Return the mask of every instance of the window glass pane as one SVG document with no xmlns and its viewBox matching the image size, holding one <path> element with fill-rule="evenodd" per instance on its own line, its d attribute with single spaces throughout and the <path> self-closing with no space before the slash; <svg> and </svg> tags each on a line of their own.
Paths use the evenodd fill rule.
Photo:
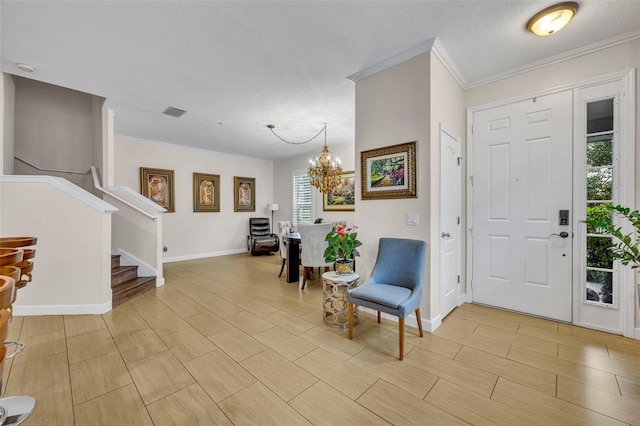
<svg viewBox="0 0 640 426">
<path fill-rule="evenodd" d="M 591 267 L 607 269 L 612 269 L 613 265 L 613 262 L 609 248 L 613 246 L 611 237 L 587 236 L 587 266 Z"/>
<path fill-rule="evenodd" d="M 587 220 L 596 219 L 603 223 L 605 225 L 610 225 L 612 222 L 612 212 L 609 207 L 611 203 L 603 203 L 597 204 L 593 203 L 591 204 L 587 204 Z M 600 233 L 606 233 L 606 230 L 601 229 L 598 227 L 587 224 L 587 233 L 593 234 Z"/>
<path fill-rule="evenodd" d="M 613 99 L 606 99 L 604 100 L 588 103 L 587 104 L 587 134 L 609 131 L 613 130 Z"/>
<path fill-rule="evenodd" d="M 607 166 L 612 164 L 613 152 L 613 134 L 607 134 L 603 135 L 587 137 L 587 165 L 591 167 L 602 166 Z"/>
<path fill-rule="evenodd" d="M 587 201 L 596 200 L 612 200 L 612 184 L 613 170 L 609 167 L 590 169 L 587 173 Z"/>
<path fill-rule="evenodd" d="M 586 300 L 599 302 L 607 304 L 613 304 L 613 273 L 606 271 L 587 270 Z"/>
</svg>

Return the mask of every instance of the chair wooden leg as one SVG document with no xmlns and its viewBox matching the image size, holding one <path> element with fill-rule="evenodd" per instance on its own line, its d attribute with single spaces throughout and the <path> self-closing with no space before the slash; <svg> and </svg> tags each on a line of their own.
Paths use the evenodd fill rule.
<svg viewBox="0 0 640 426">
<path fill-rule="evenodd" d="M 300 287 L 300 289 L 304 289 L 307 281 L 310 277 L 311 273 L 311 269 L 308 267 L 304 267 L 303 276 L 303 281 Z"/>
<path fill-rule="evenodd" d="M 379 311 L 377 311 L 377 322 L 380 323 L 381 321 L 381 312 Z"/>
<path fill-rule="evenodd" d="M 354 305 L 353 303 L 348 303 L 348 314 L 349 334 L 349 339 L 352 339 L 353 335 Z"/>
<path fill-rule="evenodd" d="M 422 326 L 420 313 L 420 309 L 419 308 L 415 310 L 419 331 L 420 337 L 423 337 L 423 330 Z"/>
<path fill-rule="evenodd" d="M 399 318 L 399 359 L 403 361 L 404 351 L 404 327 L 405 323 L 404 318 Z"/>
<path fill-rule="evenodd" d="M 283 259 L 282 262 L 282 264 L 280 272 L 278 276 L 279 277 L 281 277 L 283 271 L 286 263 L 286 259 Z"/>
</svg>

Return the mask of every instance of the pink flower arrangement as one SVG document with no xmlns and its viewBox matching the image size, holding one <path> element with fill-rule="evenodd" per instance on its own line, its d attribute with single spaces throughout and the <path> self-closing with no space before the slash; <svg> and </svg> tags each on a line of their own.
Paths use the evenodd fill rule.
<svg viewBox="0 0 640 426">
<path fill-rule="evenodd" d="M 327 263 L 334 262 L 339 259 L 353 259 L 354 256 L 359 256 L 357 249 L 362 243 L 357 238 L 357 227 L 355 226 L 348 228 L 344 225 L 338 225 L 333 227 L 332 231 L 328 233 L 325 239 L 328 243 L 328 246 L 324 253 L 325 260 Z"/>
</svg>

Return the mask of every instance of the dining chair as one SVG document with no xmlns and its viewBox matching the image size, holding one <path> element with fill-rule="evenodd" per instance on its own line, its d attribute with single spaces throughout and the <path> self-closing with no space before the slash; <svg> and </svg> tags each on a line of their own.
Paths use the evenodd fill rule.
<svg viewBox="0 0 640 426">
<path fill-rule="evenodd" d="M 377 311 L 377 319 L 379 324 L 381 311 L 399 318 L 399 359 L 403 361 L 404 353 L 404 334 L 405 318 L 410 314 L 415 311 L 420 337 L 424 337 L 420 314 L 420 308 L 422 297 L 423 280 L 426 250 L 426 242 L 418 240 L 391 238 L 380 238 L 376 262 L 369 278 L 361 286 L 348 290 L 347 294 L 349 325 L 349 339 L 353 338 L 354 305 L 366 307 Z"/>
<path fill-rule="evenodd" d="M 311 274 L 314 267 L 321 267 L 327 269 L 333 265 L 332 261 L 328 263 L 324 261 L 324 253 L 329 244 L 325 239 L 328 233 L 332 231 L 333 227 L 331 223 L 321 223 L 317 224 L 298 224 L 297 228 L 300 235 L 302 248 L 301 257 L 301 263 L 304 269 L 303 279 L 299 289 L 304 289 L 306 284 L 307 280 L 311 278 Z"/>
<path fill-rule="evenodd" d="M 287 261 L 287 244 L 284 237 L 290 233 L 291 229 L 291 221 L 279 221 L 278 225 L 280 240 L 280 252 L 282 260 L 281 270 L 278 277 L 281 277 L 283 271 Z"/>
</svg>

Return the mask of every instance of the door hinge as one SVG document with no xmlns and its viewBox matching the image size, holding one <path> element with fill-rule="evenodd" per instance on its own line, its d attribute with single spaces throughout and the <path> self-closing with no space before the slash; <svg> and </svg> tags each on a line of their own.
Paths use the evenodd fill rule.
<svg viewBox="0 0 640 426">
<path fill-rule="evenodd" d="M 457 283 L 460 283 L 460 275 L 457 275 Z"/>
<path fill-rule="evenodd" d="M 457 165 L 460 166 L 461 164 L 462 157 L 457 157 Z"/>
<path fill-rule="evenodd" d="M 458 215 L 457 220 L 457 224 L 460 225 L 460 218 Z"/>
<path fill-rule="evenodd" d="M 470 288 L 474 289 L 473 288 L 473 280 L 470 280 Z"/>
<path fill-rule="evenodd" d="M 474 186 L 473 180 L 473 176 L 470 176 L 469 178 L 469 182 L 472 187 Z"/>
</svg>

